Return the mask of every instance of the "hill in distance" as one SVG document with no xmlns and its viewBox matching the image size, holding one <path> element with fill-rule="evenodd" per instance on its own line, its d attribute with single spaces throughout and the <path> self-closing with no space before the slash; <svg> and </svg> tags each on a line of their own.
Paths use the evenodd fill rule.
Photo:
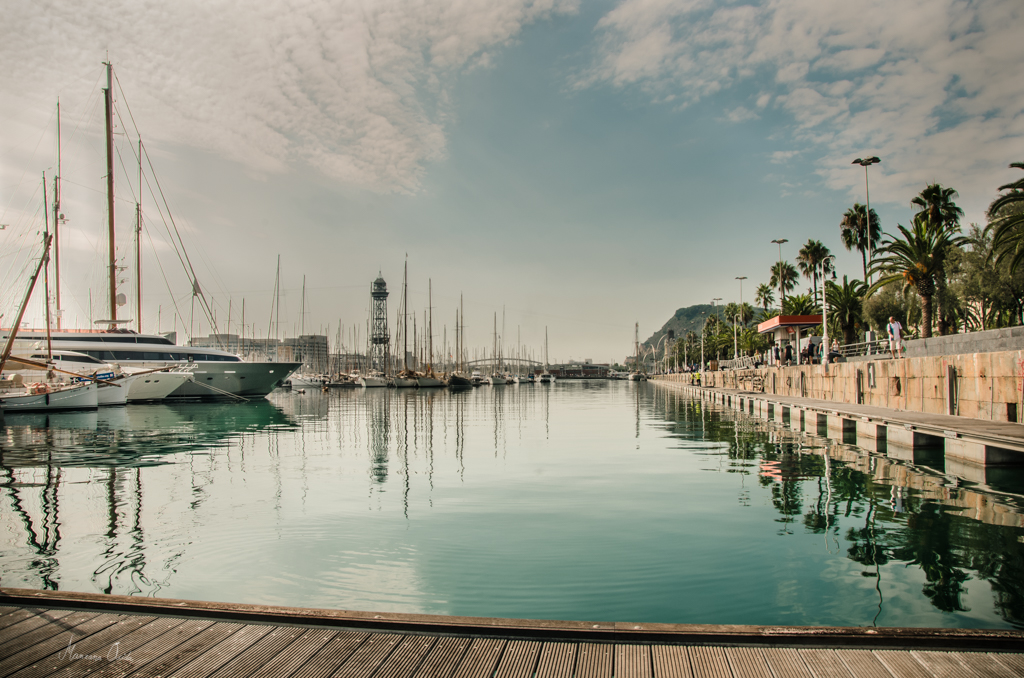
<svg viewBox="0 0 1024 678">
<path fill-rule="evenodd" d="M 674 330 L 676 339 L 680 338 L 692 331 L 699 335 L 704 318 L 713 314 L 722 312 L 722 306 L 715 307 L 709 304 L 700 304 L 678 309 L 672 317 L 658 330 L 641 344 L 646 347 L 656 347 L 666 333 L 670 330 Z M 754 313 L 756 314 L 762 309 L 754 307 Z"/>
</svg>

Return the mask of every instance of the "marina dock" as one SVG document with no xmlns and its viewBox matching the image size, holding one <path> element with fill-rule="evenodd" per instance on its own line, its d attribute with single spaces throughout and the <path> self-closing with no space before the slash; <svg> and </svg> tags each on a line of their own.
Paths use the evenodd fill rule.
<svg viewBox="0 0 1024 678">
<path fill-rule="evenodd" d="M 44 678 L 51 676 L 206 678 L 324 678 L 328 676 L 370 678 L 736 678 L 870 678 L 964 676 L 1018 676 L 1024 674 L 1024 632 L 1011 630 L 729 626 L 493 619 L 323 610 L 0 588 L 0 676 Z"/>
</svg>

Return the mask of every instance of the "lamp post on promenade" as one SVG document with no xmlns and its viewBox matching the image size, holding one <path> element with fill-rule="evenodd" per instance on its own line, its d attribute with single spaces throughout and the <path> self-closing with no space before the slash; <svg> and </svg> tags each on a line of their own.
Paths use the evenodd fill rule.
<svg viewBox="0 0 1024 678">
<path fill-rule="evenodd" d="M 880 158 L 875 156 L 864 158 L 857 158 L 850 164 L 857 164 L 863 166 L 865 171 L 866 207 L 866 215 L 865 234 L 867 239 L 868 249 L 868 257 L 869 271 L 872 262 L 873 250 L 870 227 L 870 204 L 868 174 L 868 167 L 873 164 L 880 163 Z M 870 286 L 870 275 L 866 283 Z"/>
<path fill-rule="evenodd" d="M 822 338 L 824 362 L 827 371 L 828 356 L 830 351 L 827 317 L 827 279 L 825 278 L 826 270 L 826 266 L 830 260 L 833 264 L 832 269 L 832 276 L 834 280 L 836 276 L 834 268 L 835 255 L 829 255 L 821 261 L 822 275 L 822 283 L 823 287 L 822 294 L 822 319 L 823 333 Z"/>
<path fill-rule="evenodd" d="M 704 345 L 704 338 L 707 319 L 704 317 L 706 314 L 702 312 L 702 322 L 701 343 L 701 356 L 700 371 L 703 372 L 705 363 L 704 358 L 705 358 Z"/>
</svg>

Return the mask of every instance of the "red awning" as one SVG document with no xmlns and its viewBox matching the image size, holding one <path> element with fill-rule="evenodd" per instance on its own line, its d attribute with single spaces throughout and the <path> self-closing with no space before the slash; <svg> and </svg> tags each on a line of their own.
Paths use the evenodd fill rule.
<svg viewBox="0 0 1024 678">
<path fill-rule="evenodd" d="M 798 328 L 813 327 L 822 324 L 822 315 L 802 315 L 800 316 L 776 316 L 759 324 L 757 329 L 759 333 L 765 333 L 773 331 L 781 327 L 791 327 Z"/>
</svg>

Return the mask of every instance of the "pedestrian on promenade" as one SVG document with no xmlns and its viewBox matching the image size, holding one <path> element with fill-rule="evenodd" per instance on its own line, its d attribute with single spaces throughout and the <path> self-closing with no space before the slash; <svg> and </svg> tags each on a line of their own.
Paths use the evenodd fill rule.
<svg viewBox="0 0 1024 678">
<path fill-rule="evenodd" d="M 793 357 L 793 348 L 791 343 L 787 343 L 785 349 L 785 365 L 788 366 L 792 363 Z"/>
<path fill-rule="evenodd" d="M 903 351 L 902 336 L 902 325 L 890 315 L 887 327 L 888 338 L 890 351 L 893 359 L 897 358 L 899 353 Z"/>
</svg>

